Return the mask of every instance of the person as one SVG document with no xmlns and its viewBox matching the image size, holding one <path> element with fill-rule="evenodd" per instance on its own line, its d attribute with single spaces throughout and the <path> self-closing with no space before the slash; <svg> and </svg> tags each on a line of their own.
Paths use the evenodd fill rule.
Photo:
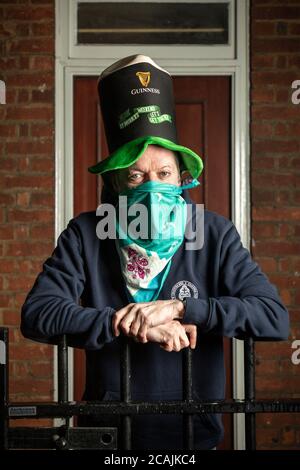
<svg viewBox="0 0 300 470">
<path fill-rule="evenodd" d="M 132 400 L 182 400 L 182 350 L 190 345 L 193 351 L 193 398 L 203 400 L 223 399 L 225 387 L 223 337 L 260 340 L 285 340 L 290 330 L 288 314 L 275 289 L 243 246 L 234 223 L 217 214 L 204 209 L 204 224 L 198 223 L 196 206 L 189 197 L 188 189 L 196 186 L 204 164 L 199 155 L 177 142 L 172 79 L 169 73 L 147 56 L 137 55 L 125 58 L 111 65 L 101 74 L 98 84 L 101 108 L 110 155 L 88 170 L 103 177 L 102 203 L 95 212 L 84 213 L 72 219 L 60 236 L 53 254 L 45 263 L 22 308 L 21 330 L 24 336 L 38 341 L 54 343 L 59 335 L 67 334 L 69 345 L 86 350 L 86 377 L 85 400 L 120 400 L 119 366 L 121 345 L 124 337 L 130 338 L 132 377 Z M 133 449 L 178 449 L 183 447 L 182 417 L 174 415 L 133 416 Z M 203 414 L 194 417 L 195 449 L 211 449 L 222 441 L 224 433 L 220 414 Z M 186 227 L 191 221 L 199 224 L 198 230 L 203 230 L 203 244 L 188 249 Z M 117 418 L 89 418 L 88 424 L 120 425 Z M 114 226 L 109 228 L 108 208 L 114 208 Z M 148 211 L 139 221 L 134 216 L 142 207 Z"/>
</svg>

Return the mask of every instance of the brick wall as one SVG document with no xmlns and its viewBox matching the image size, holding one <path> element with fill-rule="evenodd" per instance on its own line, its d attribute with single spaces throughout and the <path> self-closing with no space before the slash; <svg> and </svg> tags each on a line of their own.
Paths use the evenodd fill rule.
<svg viewBox="0 0 300 470">
<path fill-rule="evenodd" d="M 252 189 L 252 248 L 256 259 L 279 289 L 282 297 L 289 310 L 292 323 L 290 341 L 280 343 L 264 343 L 257 345 L 257 397 L 300 397 L 300 367 L 291 363 L 291 344 L 294 339 L 300 339 L 300 238 L 300 110 L 300 106 L 293 105 L 291 99 L 291 83 L 300 77 L 300 0 L 253 0 L 251 8 L 251 79 L 252 83 L 251 136 L 252 149 L 251 156 L 252 173 L 251 177 Z M 257 419 L 257 430 L 258 444 L 260 448 L 293 449 L 300 447 L 300 416 L 291 414 L 277 415 L 260 415 Z"/>
<path fill-rule="evenodd" d="M 0 1 L 0 79 L 5 81 L 7 89 L 7 105 L 0 105 L 0 280 L 0 323 L 10 327 L 10 400 L 47 399 L 52 399 L 52 348 L 23 339 L 19 331 L 20 309 L 25 297 L 41 267 L 41 263 L 53 250 L 54 228 L 53 224 L 54 216 L 54 0 Z"/>
</svg>

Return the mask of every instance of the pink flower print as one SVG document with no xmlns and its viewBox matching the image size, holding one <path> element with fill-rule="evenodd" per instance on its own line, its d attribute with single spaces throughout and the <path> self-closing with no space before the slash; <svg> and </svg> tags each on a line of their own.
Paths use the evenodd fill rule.
<svg viewBox="0 0 300 470">
<path fill-rule="evenodd" d="M 148 259 L 143 256 L 144 255 L 139 255 L 137 251 L 131 248 L 128 248 L 128 252 L 129 260 L 127 264 L 127 267 L 128 271 L 133 272 L 132 276 L 135 280 L 138 276 L 140 279 L 144 279 L 145 275 L 150 273 L 150 269 L 145 267 L 149 265 Z"/>
</svg>

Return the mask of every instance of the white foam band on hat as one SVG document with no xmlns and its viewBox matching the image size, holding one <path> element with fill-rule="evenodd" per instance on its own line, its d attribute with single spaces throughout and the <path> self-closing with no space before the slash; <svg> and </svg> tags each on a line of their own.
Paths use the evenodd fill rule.
<svg viewBox="0 0 300 470">
<path fill-rule="evenodd" d="M 114 63 L 103 71 L 100 76 L 98 82 L 102 79 L 116 71 L 129 66 L 140 63 L 148 63 L 160 70 L 170 75 L 170 73 L 155 63 L 150 57 L 143 55 L 133 55 L 124 58 Z"/>
</svg>

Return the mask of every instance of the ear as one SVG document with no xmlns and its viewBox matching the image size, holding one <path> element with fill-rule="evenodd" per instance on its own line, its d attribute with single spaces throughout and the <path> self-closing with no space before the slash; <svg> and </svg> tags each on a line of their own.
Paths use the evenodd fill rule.
<svg viewBox="0 0 300 470">
<path fill-rule="evenodd" d="M 181 186 L 191 183 L 193 181 L 193 177 L 191 175 L 188 170 L 185 169 L 180 172 Z"/>
</svg>

